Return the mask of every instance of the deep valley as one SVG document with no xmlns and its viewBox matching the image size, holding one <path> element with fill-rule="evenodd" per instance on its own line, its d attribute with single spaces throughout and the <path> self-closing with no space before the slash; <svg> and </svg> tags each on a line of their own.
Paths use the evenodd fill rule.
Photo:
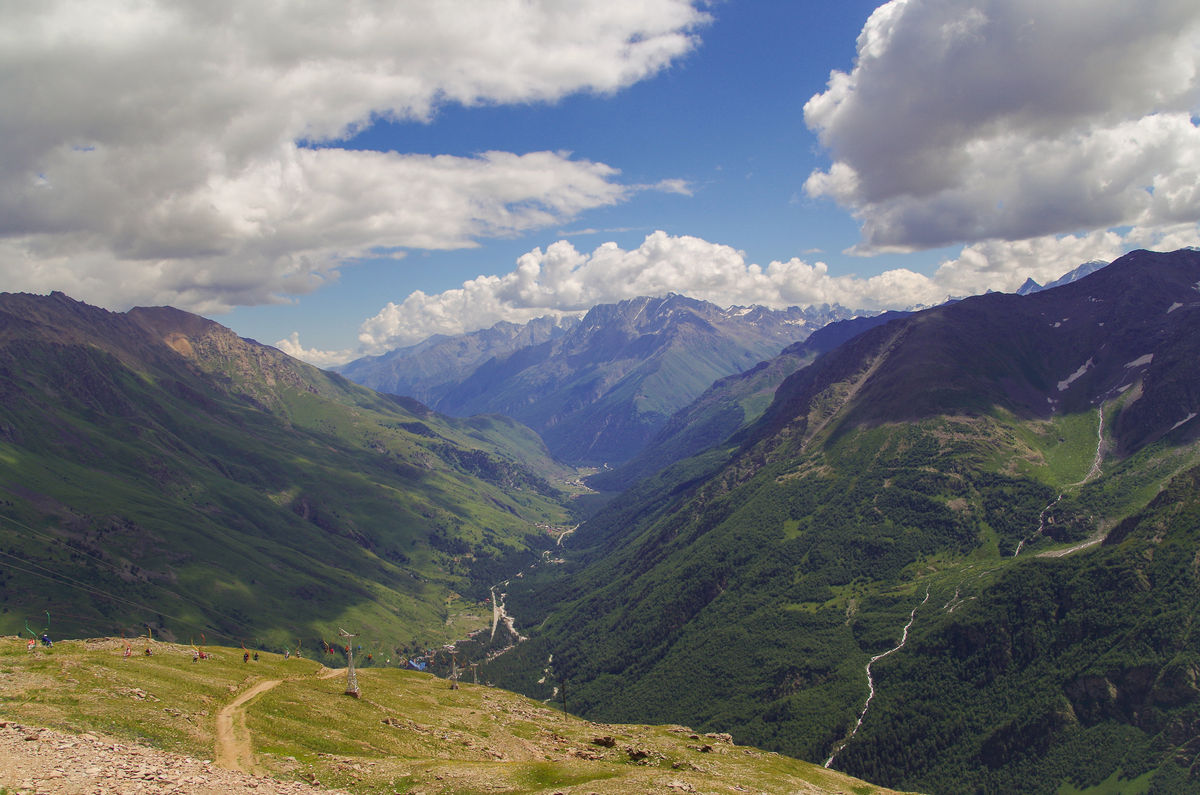
<svg viewBox="0 0 1200 795">
<path fill-rule="evenodd" d="M 455 670 L 602 724 L 681 724 L 897 789 L 927 792 L 1183 792 L 1200 780 L 1200 373 L 1200 253 L 1135 252 L 1074 282 L 1028 295 L 988 294 L 912 313 L 843 320 L 714 382 L 646 434 L 622 467 L 582 470 L 560 463 L 532 429 L 495 413 L 454 419 L 407 397 L 377 393 L 246 340 L 205 319 L 161 307 L 114 315 L 62 297 L 4 296 L 0 303 L 0 522 L 5 632 L 80 637 L 129 635 L 312 655 L 342 664 L 339 628 L 354 630 L 373 667 L 396 668 L 411 660 L 444 676 Z"/>
</svg>

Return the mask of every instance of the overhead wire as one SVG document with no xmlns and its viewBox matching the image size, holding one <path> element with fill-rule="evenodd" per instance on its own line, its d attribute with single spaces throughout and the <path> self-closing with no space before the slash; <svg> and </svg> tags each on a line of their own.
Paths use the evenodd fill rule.
<svg viewBox="0 0 1200 795">
<path fill-rule="evenodd" d="M 50 574 L 42 574 L 16 566 L 11 563 L 3 564 L 15 570 L 59 584 L 77 588 L 96 595 L 165 617 L 191 627 L 207 630 L 220 637 L 243 642 L 243 638 L 230 635 L 209 624 L 172 615 L 154 607 L 119 596 L 91 584 L 80 581 L 21 557 L 0 551 L 0 555 L 15 559 L 30 566 L 34 566 Z M 66 543 L 61 537 L 36 529 L 8 516 L 0 515 L 0 519 L 9 522 L 27 532 L 56 543 L 64 543 L 71 551 L 85 556 L 117 574 L 127 574 L 125 569 L 86 550 Z M 174 597 L 182 602 L 195 601 L 156 582 L 146 581 L 146 585 Z M 243 626 L 245 621 L 209 606 L 207 612 Z"/>
<path fill-rule="evenodd" d="M 19 567 L 11 563 L 4 564 L 15 570 L 59 584 L 77 588 L 83 591 L 169 618 L 192 627 L 205 629 L 221 637 L 236 640 L 241 640 L 209 624 L 169 614 L 157 608 L 119 596 L 89 583 L 86 583 L 22 557 L 8 552 L 0 551 L 0 556 L 8 557 L 41 570 L 44 574 Z M 126 573 L 123 569 L 84 550 L 78 550 L 74 547 L 68 548 L 79 552 L 119 574 Z M 56 541 L 62 540 L 52 535 L 41 532 L 9 517 L 0 517 L 36 535 Z M 168 594 L 183 602 L 190 601 L 187 597 L 161 585 L 147 581 L 146 585 Z M 245 622 L 211 608 L 210 612 L 239 624 Z"/>
<path fill-rule="evenodd" d="M 12 569 L 59 584 L 77 588 L 98 596 L 151 612 L 191 626 L 209 629 L 224 637 L 233 639 L 233 637 L 209 625 L 166 613 L 158 608 L 128 599 L 101 588 L 75 579 L 34 562 L 0 550 L 0 555 L 18 560 L 41 571 L 32 571 L 10 563 L 4 564 Z"/>
<path fill-rule="evenodd" d="M 15 570 L 59 584 L 77 588 L 148 612 L 152 612 L 188 626 L 209 631 L 217 636 L 241 642 L 245 639 L 221 631 L 213 625 L 169 614 L 160 609 L 121 597 L 91 584 L 80 581 L 24 558 L 0 551 L 0 555 L 16 559 L 28 565 L 36 567 L 50 574 L 41 574 L 21 568 L 10 563 L 4 564 Z M 85 556 L 118 574 L 125 574 L 126 570 L 115 564 L 85 550 L 68 545 L 69 549 Z M 38 530 L 10 517 L 0 515 L 0 519 L 5 520 L 30 533 L 55 542 L 63 542 L 62 538 Z M 170 595 L 182 602 L 194 601 L 186 596 L 157 583 L 146 581 L 146 585 Z M 244 626 L 243 620 L 222 612 L 210 606 L 207 612 Z"/>
<path fill-rule="evenodd" d="M 0 563 L 10 569 L 60 585 L 76 588 L 97 596 L 167 618 L 184 625 L 206 629 L 221 637 L 236 641 L 236 638 L 221 631 L 210 625 L 164 612 L 160 608 L 151 606 L 122 597 L 100 588 L 79 582 L 37 564 L 2 551 L 0 551 L 0 556 L 14 558 L 44 571 L 41 572 L 30 570 L 11 563 Z M 84 617 L 72 614 L 73 617 L 80 618 Z"/>
<path fill-rule="evenodd" d="M 135 607 L 150 609 L 154 612 L 168 615 L 158 610 L 107 592 L 102 589 L 82 583 L 38 564 L 0 550 L 0 556 L 13 558 L 43 571 L 40 572 L 31 570 L 9 563 L 4 564 L 9 568 L 62 585 L 78 588 L 94 595 L 100 596 Z M 167 616 L 174 619 L 174 616 Z"/>
<path fill-rule="evenodd" d="M 84 555 L 118 574 L 123 574 L 127 573 L 125 569 L 105 559 L 80 548 L 66 544 L 71 551 Z M 6 520 L 26 531 L 54 542 L 65 543 L 62 538 L 36 529 L 10 517 L 0 515 L 0 520 Z M 174 597 L 182 602 L 190 602 L 195 600 L 158 583 L 147 581 L 146 584 Z M 209 605 L 208 612 L 239 625 L 245 625 L 245 620 L 225 613 Z M 219 633 L 223 637 L 234 637 L 224 633 Z"/>
</svg>

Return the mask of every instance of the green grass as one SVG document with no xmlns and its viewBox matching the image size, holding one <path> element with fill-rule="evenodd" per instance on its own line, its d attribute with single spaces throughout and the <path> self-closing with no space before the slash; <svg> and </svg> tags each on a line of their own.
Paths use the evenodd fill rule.
<svg viewBox="0 0 1200 795">
<path fill-rule="evenodd" d="M 1068 783 L 1062 784 L 1057 791 L 1057 795 L 1142 795 L 1149 791 L 1155 771 L 1150 771 L 1130 780 L 1124 779 L 1120 770 L 1116 770 L 1102 782 L 1092 787 L 1077 788 Z"/>
<path fill-rule="evenodd" d="M 1088 473 L 1096 454 L 1098 415 L 1097 411 L 1066 415 L 1057 415 L 1049 421 L 1041 422 L 1027 421 L 1016 425 L 1019 437 L 1033 449 L 1041 453 L 1045 463 L 1044 467 L 1031 467 L 1030 472 L 1052 485 L 1063 487 L 1082 481 Z"/>
<path fill-rule="evenodd" d="M 283 779 L 316 778 L 325 785 L 368 794 L 421 790 L 427 793 L 478 792 L 496 786 L 513 793 L 549 793 L 565 788 L 621 793 L 663 789 L 668 781 L 681 781 L 704 791 L 736 784 L 757 791 L 797 791 L 813 784 L 831 792 L 877 792 L 872 786 L 797 760 L 697 736 L 682 727 L 592 724 L 506 691 L 467 684 L 451 691 L 446 681 L 427 674 L 393 669 L 359 669 L 362 699 L 345 697 L 345 677 L 321 678 L 318 663 L 261 653 L 259 662 L 243 663 L 239 648 L 211 647 L 212 658 L 196 663 L 187 647 L 155 642 L 153 656 L 124 658 L 120 639 L 63 642 L 30 654 L 18 638 L 0 638 L 0 665 L 11 673 L 0 679 L 0 716 L 71 732 L 92 731 L 202 758 L 214 758 L 216 714 L 240 693 L 265 678 L 284 681 L 245 704 L 245 713 L 256 764 L 269 774 Z M 591 742 L 602 735 L 615 737 L 612 749 Z M 632 758 L 629 748 L 648 753 L 642 762 Z M 698 751 L 702 744 L 712 745 L 712 753 Z"/>
</svg>

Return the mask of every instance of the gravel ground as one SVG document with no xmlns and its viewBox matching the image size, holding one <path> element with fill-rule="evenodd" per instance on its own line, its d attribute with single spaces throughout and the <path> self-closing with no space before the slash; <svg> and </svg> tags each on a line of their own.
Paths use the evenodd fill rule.
<svg viewBox="0 0 1200 795">
<path fill-rule="evenodd" d="M 299 782 L 285 782 L 219 768 L 212 761 L 183 756 L 90 733 L 71 735 L 49 729 L 26 726 L 8 721 L 0 721 L 0 786 L 20 795 L 135 795 L 142 793 L 174 793 L 204 795 L 223 793 L 258 793 L 262 795 L 303 795 L 339 792 Z"/>
</svg>

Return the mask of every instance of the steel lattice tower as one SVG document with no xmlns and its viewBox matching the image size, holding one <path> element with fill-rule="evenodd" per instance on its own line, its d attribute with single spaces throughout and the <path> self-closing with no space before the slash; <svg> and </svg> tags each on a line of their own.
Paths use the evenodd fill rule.
<svg viewBox="0 0 1200 795">
<path fill-rule="evenodd" d="M 346 639 L 346 644 L 348 667 L 347 685 L 345 694 L 358 698 L 362 697 L 357 680 L 353 658 L 353 647 L 350 640 L 358 636 L 349 633 L 344 630 L 339 628 L 339 635 Z"/>
</svg>

